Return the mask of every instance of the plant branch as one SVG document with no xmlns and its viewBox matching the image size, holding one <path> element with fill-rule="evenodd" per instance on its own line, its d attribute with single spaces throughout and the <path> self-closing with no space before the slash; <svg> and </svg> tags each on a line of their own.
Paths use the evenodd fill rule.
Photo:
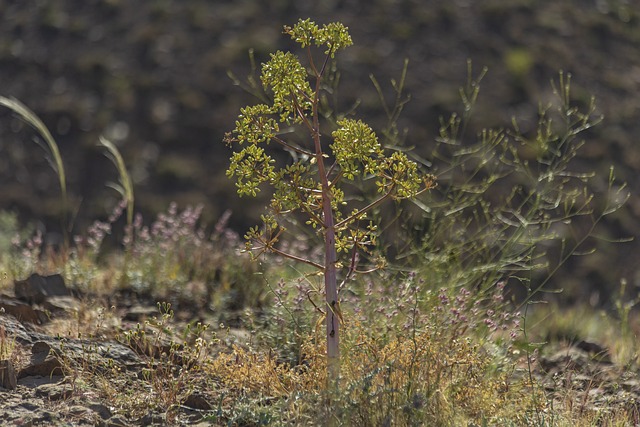
<svg viewBox="0 0 640 427">
<path fill-rule="evenodd" d="M 314 220 L 319 224 L 323 224 L 324 223 L 321 218 L 316 215 L 311 208 L 308 207 L 306 203 L 301 203 L 301 208 Z M 301 196 L 303 195 L 299 192 L 300 187 L 296 185 L 296 193 L 298 196 L 300 200 L 302 200 Z M 314 192 L 313 188 L 311 191 Z"/>
<path fill-rule="evenodd" d="M 320 270 L 324 270 L 323 266 L 310 260 L 282 251 L 278 249 L 273 246 L 269 246 L 268 248 L 263 248 L 278 255 L 309 265 L 314 267 Z M 251 251 L 259 249 L 260 248 L 250 248 Z"/>
<path fill-rule="evenodd" d="M 317 69 L 315 65 L 315 61 L 313 60 L 313 56 L 311 52 L 311 46 L 309 45 L 306 50 L 307 50 L 307 55 L 310 65 L 311 68 L 315 77 L 319 77 L 319 74 Z"/>
<path fill-rule="evenodd" d="M 293 101 L 296 112 L 309 131 L 309 132 L 313 133 L 313 125 L 305 115 L 298 102 L 297 98 L 291 94 L 292 101 Z M 314 157 L 315 154 L 310 155 Z"/>
<path fill-rule="evenodd" d="M 356 212 L 348 217 L 339 222 L 334 226 L 337 228 L 341 228 L 346 224 L 358 218 L 368 211 L 372 209 L 387 200 L 392 194 L 392 188 L 387 193 Z"/>
<path fill-rule="evenodd" d="M 275 136 L 271 138 L 271 139 L 282 146 L 286 148 L 296 152 L 296 153 L 312 157 L 315 155 L 311 152 L 299 147 L 295 146 L 276 136 Z"/>
<path fill-rule="evenodd" d="M 340 170 L 333 179 L 329 179 L 330 176 L 333 172 L 337 165 L 337 162 L 334 162 L 327 173 L 327 177 L 330 181 L 330 187 L 333 187 L 339 182 L 343 175 L 343 170 Z"/>
</svg>

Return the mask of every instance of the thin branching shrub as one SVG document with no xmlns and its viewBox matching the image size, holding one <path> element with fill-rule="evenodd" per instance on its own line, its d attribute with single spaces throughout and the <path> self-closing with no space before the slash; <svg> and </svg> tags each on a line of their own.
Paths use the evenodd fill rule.
<svg viewBox="0 0 640 427">
<path fill-rule="evenodd" d="M 464 112 L 462 116 L 455 114 L 441 123 L 440 134 L 431 156 L 439 184 L 438 188 L 415 201 L 422 214 L 408 235 L 420 241 L 415 250 L 405 252 L 404 259 L 408 265 L 414 265 L 428 280 L 429 287 L 452 289 L 467 288 L 481 293 L 507 280 L 511 291 L 519 292 L 519 305 L 524 307 L 541 292 L 555 291 L 548 286 L 555 274 L 571 256 L 587 254 L 592 249 L 586 245 L 594 238 L 594 230 L 604 217 L 613 213 L 623 205 L 629 196 L 626 185 L 616 182 L 612 167 L 606 181 L 607 191 L 601 200 L 594 197 L 595 174 L 576 171 L 573 161 L 584 143 L 583 134 L 602 119 L 596 113 L 594 98 L 581 107 L 571 96 L 571 76 L 563 73 L 552 83 L 555 100 L 547 105 L 541 105 L 535 130 L 527 133 L 522 132 L 515 117 L 510 129 L 483 129 L 474 137 L 467 135 L 467 124 L 473 112 L 484 72 L 476 80 L 471 77 L 471 67 L 467 86 L 461 90 Z"/>
</svg>

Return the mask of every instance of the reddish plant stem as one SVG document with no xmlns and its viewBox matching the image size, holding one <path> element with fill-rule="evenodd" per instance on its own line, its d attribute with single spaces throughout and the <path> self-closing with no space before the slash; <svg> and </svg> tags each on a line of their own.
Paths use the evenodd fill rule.
<svg viewBox="0 0 640 427">
<path fill-rule="evenodd" d="M 328 54 L 320 71 L 316 71 L 315 66 L 312 67 L 316 75 L 316 84 L 312 106 L 312 132 L 319 177 L 321 183 L 323 219 L 325 235 L 325 267 L 324 271 L 325 293 L 327 307 L 326 314 L 327 362 L 327 384 L 329 389 L 339 388 L 340 364 L 339 333 L 339 307 L 336 264 L 337 260 L 336 249 L 336 232 L 331 201 L 331 191 L 325 167 L 320 135 L 318 107 L 319 101 L 319 94 L 322 78 L 329 56 Z"/>
</svg>

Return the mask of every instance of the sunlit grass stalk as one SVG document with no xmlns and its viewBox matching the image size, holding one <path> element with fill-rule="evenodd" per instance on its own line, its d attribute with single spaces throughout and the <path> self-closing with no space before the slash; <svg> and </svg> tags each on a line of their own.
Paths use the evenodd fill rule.
<svg viewBox="0 0 640 427">
<path fill-rule="evenodd" d="M 103 136 L 100 136 L 98 145 L 107 149 L 105 156 L 109 158 L 116 167 L 119 175 L 119 184 L 109 183 L 107 185 L 117 191 L 124 199 L 127 205 L 127 226 L 131 233 L 132 240 L 134 238 L 133 233 L 134 199 L 133 183 L 129 174 L 122 156 L 116 146 Z M 130 257 L 130 248 L 133 247 L 130 243 L 125 250 L 124 263 L 121 279 L 122 286 L 126 283 L 128 275 L 128 268 Z"/>
<path fill-rule="evenodd" d="M 68 201 L 66 185 L 66 178 L 64 166 L 59 150 L 58 146 L 45 124 L 38 118 L 36 114 L 23 104 L 16 99 L 0 96 L 0 104 L 11 110 L 15 113 L 23 120 L 37 131 L 44 139 L 50 151 L 53 162 L 50 162 L 53 169 L 57 174 L 61 191 L 62 201 L 63 202 L 61 219 L 64 237 L 65 246 L 68 246 L 68 233 L 66 221 L 68 206 Z"/>
<path fill-rule="evenodd" d="M 116 146 L 103 136 L 100 136 L 98 145 L 102 147 L 106 148 L 107 152 L 106 156 L 111 160 L 118 170 L 119 176 L 119 184 L 109 183 L 107 185 L 115 190 L 126 200 L 127 206 L 127 224 L 130 228 L 133 222 L 134 206 L 134 196 L 132 180 L 126 168 L 124 160 Z"/>
</svg>

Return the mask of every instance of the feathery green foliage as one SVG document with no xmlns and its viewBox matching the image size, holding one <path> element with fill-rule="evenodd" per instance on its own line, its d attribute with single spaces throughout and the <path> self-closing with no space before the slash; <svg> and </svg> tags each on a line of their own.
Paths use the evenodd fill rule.
<svg viewBox="0 0 640 427">
<path fill-rule="evenodd" d="M 247 249 L 257 256 L 269 251 L 313 266 L 324 272 L 325 284 L 329 381 L 337 383 L 339 375 L 339 323 L 342 317 L 337 286 L 337 269 L 340 265 L 337 252 L 352 258 L 347 276 L 355 271 L 355 256 L 358 251 L 369 255 L 369 247 L 375 244 L 377 227 L 370 216 L 371 210 L 386 201 L 412 198 L 434 186 L 434 177 L 421 173 L 417 165 L 402 152 L 385 150 L 372 129 L 363 121 L 345 117 L 336 121 L 337 127 L 331 131 L 331 144 L 326 144 L 320 120 L 319 107 L 327 66 L 339 50 L 353 44 L 347 28 L 338 22 L 319 27 L 309 19 L 301 20 L 293 27 L 285 27 L 284 31 L 306 51 L 308 64 L 304 67 L 298 57 L 290 52 L 277 52 L 262 66 L 261 81 L 265 90 L 272 98 L 270 103 L 243 108 L 233 131 L 226 135 L 225 140 L 229 145 L 237 145 L 237 151 L 233 153 L 227 175 L 236 179 L 237 194 L 255 196 L 265 183 L 273 189 L 268 213 L 262 216 L 264 226 L 251 228 L 247 234 Z M 318 231 L 325 244 L 324 260 L 318 262 L 293 255 L 279 249 L 277 244 L 285 230 L 282 217 L 303 216 L 307 225 Z M 357 179 L 374 179 L 378 192 L 378 198 L 365 205 L 354 204 L 347 197 L 347 187 Z M 307 132 L 307 143 L 300 145 L 280 137 L 280 124 L 297 125 Z M 263 146 L 273 142 L 298 155 L 288 165 L 279 165 Z M 319 62 L 310 45 L 326 48 Z M 361 221 L 369 224 L 362 228 Z"/>
</svg>

